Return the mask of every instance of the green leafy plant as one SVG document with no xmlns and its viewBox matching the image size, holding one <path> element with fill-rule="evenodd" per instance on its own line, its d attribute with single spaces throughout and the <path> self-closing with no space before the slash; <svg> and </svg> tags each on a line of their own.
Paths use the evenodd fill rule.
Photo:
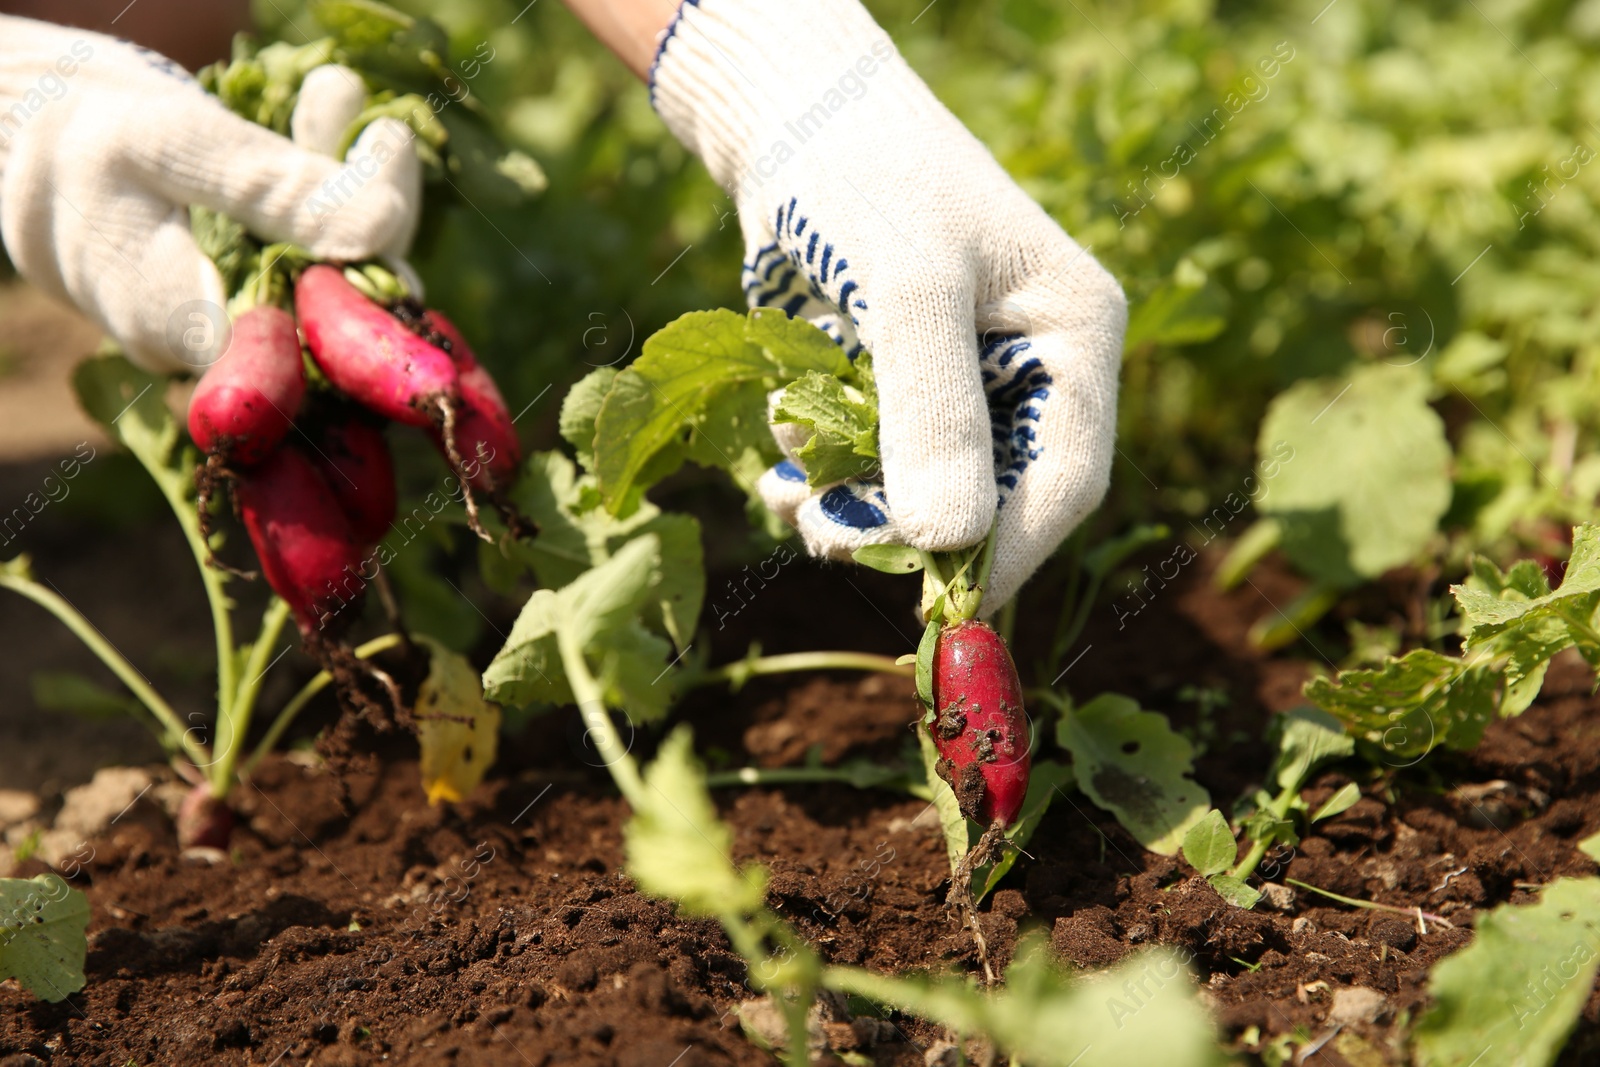
<svg viewBox="0 0 1600 1067">
<path fill-rule="evenodd" d="M 1061 702 L 1061 716 L 1057 729 L 1057 742 L 1072 755 L 1072 768 L 1078 788 L 1098 806 L 1116 815 L 1120 823 L 1146 848 L 1165 855 L 1177 854 L 1191 828 L 1204 816 L 1209 806 L 1209 793 L 1191 778 L 1193 745 L 1173 729 L 1162 714 L 1141 710 L 1136 700 L 1108 692 L 1075 709 Z"/>
<path fill-rule="evenodd" d="M 1595 614 L 1600 605 L 1600 526 L 1584 525 L 1574 529 L 1570 559 L 1559 588 L 1552 591 L 1539 564 L 1524 559 L 1503 572 L 1486 560 L 1474 560 L 1468 581 L 1450 588 L 1461 614 L 1462 652 L 1456 657 L 1425 648 L 1386 658 L 1379 667 L 1342 671 L 1332 678 L 1315 678 L 1305 686 L 1305 697 L 1343 722 L 1349 731 L 1387 760 L 1415 760 L 1439 745 L 1465 750 L 1477 745 L 1490 721 L 1520 715 L 1537 697 L 1551 658 L 1567 648 L 1576 648 L 1592 667 L 1600 666 L 1600 635 Z"/>
<path fill-rule="evenodd" d="M 85 933 L 90 914 L 87 896 L 52 873 L 29 879 L 0 879 L 0 981 L 12 978 L 43 1001 L 59 1002 L 85 985 L 84 966 L 87 950 Z"/>
<path fill-rule="evenodd" d="M 1270 403 L 1258 434 L 1257 506 L 1264 517 L 1240 538 L 1230 559 L 1218 570 L 1225 586 L 1242 579 L 1252 563 L 1276 546 L 1314 583 L 1282 612 L 1259 623 L 1252 635 L 1261 647 L 1276 648 L 1291 643 L 1334 604 L 1342 592 L 1418 557 L 1432 538 L 1451 500 L 1450 451 L 1441 418 L 1427 405 L 1429 380 L 1418 368 L 1378 365 L 1359 368 L 1346 378 L 1300 381 Z"/>
<path fill-rule="evenodd" d="M 1355 746 L 1334 718 L 1314 708 L 1297 708 L 1281 716 L 1274 724 L 1279 746 L 1268 776 L 1277 791 L 1261 788 L 1241 803 L 1239 823 L 1248 847 L 1241 858 L 1229 820 L 1215 808 L 1191 825 L 1182 839 L 1183 856 L 1229 903 L 1251 909 L 1261 894 L 1247 883 L 1271 849 L 1280 846 L 1295 847 L 1310 824 L 1338 815 L 1359 801 L 1361 794 L 1354 782 L 1344 785 L 1314 811 L 1300 795 L 1315 770 L 1330 762 L 1351 756 Z"/>
<path fill-rule="evenodd" d="M 1419 1067 L 1454 1067 L 1475 1062 L 1500 1062 L 1545 1067 L 1554 1063 L 1592 990 L 1600 957 L 1594 946 L 1600 938 L 1600 878 L 1561 878 L 1543 887 L 1536 905 L 1498 907 L 1477 919 L 1473 943 L 1435 966 L 1428 983 L 1434 1004 L 1420 1017 L 1412 1039 Z"/>
</svg>

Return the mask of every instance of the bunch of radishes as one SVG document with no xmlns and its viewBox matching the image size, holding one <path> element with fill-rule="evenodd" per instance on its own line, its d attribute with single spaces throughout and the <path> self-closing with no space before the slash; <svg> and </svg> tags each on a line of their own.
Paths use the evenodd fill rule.
<svg viewBox="0 0 1600 1067">
<path fill-rule="evenodd" d="M 352 283 L 344 268 L 316 263 L 301 271 L 293 286 L 293 314 L 268 302 L 237 315 L 228 349 L 200 380 L 191 402 L 187 423 L 192 437 L 208 457 L 197 477 L 204 502 L 218 481 L 227 484 L 270 587 L 288 604 L 309 649 L 333 650 L 371 576 L 363 565 L 396 517 L 396 484 L 383 424 L 391 421 L 426 429 L 452 465 L 472 527 L 485 539 L 472 491 L 486 493 L 500 505 L 522 457 L 510 414 L 497 386 L 449 320 L 407 298 L 381 304 Z M 301 337 L 313 360 L 331 388 L 309 388 Z"/>
</svg>

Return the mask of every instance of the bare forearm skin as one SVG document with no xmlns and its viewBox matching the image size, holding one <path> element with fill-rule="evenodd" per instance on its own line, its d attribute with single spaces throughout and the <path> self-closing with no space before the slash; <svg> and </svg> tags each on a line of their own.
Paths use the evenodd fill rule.
<svg viewBox="0 0 1600 1067">
<path fill-rule="evenodd" d="M 568 8 L 632 71 L 642 79 L 646 79 L 663 34 L 678 10 L 680 0 L 564 0 Z"/>
</svg>

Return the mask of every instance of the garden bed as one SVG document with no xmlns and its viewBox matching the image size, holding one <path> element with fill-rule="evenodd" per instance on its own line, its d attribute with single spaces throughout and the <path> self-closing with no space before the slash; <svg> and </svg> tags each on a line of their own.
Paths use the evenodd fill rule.
<svg viewBox="0 0 1600 1067">
<path fill-rule="evenodd" d="M 0 1064 L 545 1063 L 690 1064 L 770 1062 L 742 1033 L 732 1008 L 753 995 L 716 922 L 675 919 L 671 905 L 640 896 L 621 872 L 624 805 L 582 744 L 575 711 L 560 711 L 508 741 L 492 779 L 464 806 L 428 808 L 407 742 L 389 743 L 336 775 L 300 755 L 273 757 L 238 798 L 245 815 L 232 858 L 215 864 L 179 856 L 170 822 L 148 796 L 101 838 L 79 879 L 93 906 L 87 988 L 63 1003 L 45 1004 L 9 986 L 0 990 Z M 1426 1000 L 1425 975 L 1434 961 L 1465 944 L 1480 910 L 1535 898 L 1524 888 L 1594 869 L 1573 845 L 1600 824 L 1600 734 L 1582 665 L 1559 661 L 1537 706 L 1516 720 L 1493 725 L 1480 748 L 1362 780 L 1363 800 L 1262 865 L 1262 874 L 1440 918 L 1354 908 L 1300 890 L 1281 907 L 1232 908 L 1178 861 L 1146 853 L 1115 820 L 1075 793 L 1058 798 L 1011 877 L 983 905 L 989 949 L 1004 963 L 1021 928 L 1046 927 L 1060 957 L 1087 968 L 1109 965 L 1137 946 L 1171 944 L 1190 959 L 1224 1031 L 1246 1050 L 1299 1029 L 1296 1045 L 1328 1038 L 1308 1063 L 1399 1063 L 1392 1043 Z M 918 800 L 833 785 L 719 790 L 720 812 L 735 830 L 735 859 L 770 868 L 769 901 L 830 959 L 888 971 L 975 969 L 973 946 L 942 906 L 949 873 L 936 815 Z M 1214 593 L 1203 561 L 1121 629 L 1110 609 L 1098 609 L 1063 684 L 1075 693 L 1127 692 L 1206 743 L 1196 776 L 1225 805 L 1267 764 L 1266 717 L 1296 703 L 1304 666 L 1249 651 L 1244 633 L 1270 599 L 1290 594 L 1292 580 L 1270 568 L 1237 593 Z M 897 757 L 916 709 L 909 680 L 844 675 L 756 681 L 738 694 L 703 691 L 675 712 L 697 726 L 697 748 L 737 766 L 797 764 L 812 745 L 830 762 L 846 756 Z M 895 580 L 806 563 L 787 568 L 716 658 L 735 656 L 752 637 L 774 652 L 814 641 L 784 609 L 803 595 L 841 604 L 835 638 L 843 647 L 899 651 L 912 625 L 867 607 L 894 603 Z M 907 1016 L 867 1016 L 821 1028 L 833 1050 L 879 1063 L 918 1064 L 943 1034 Z M 1584 1063 L 1600 1035 L 1593 997 L 1562 1062 Z M 1306 794 L 1314 806 L 1349 779 L 1329 771 Z M 1030 659 L 1027 618 L 1018 624 L 1018 662 Z M 1137 1013 L 1137 988 L 1106 1009 Z"/>
</svg>

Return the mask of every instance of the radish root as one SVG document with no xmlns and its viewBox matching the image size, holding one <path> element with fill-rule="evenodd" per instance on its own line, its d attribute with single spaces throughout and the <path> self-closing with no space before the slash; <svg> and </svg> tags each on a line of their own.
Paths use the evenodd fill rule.
<svg viewBox="0 0 1600 1067">
<path fill-rule="evenodd" d="M 442 444 L 449 462 L 460 483 L 469 527 L 479 538 L 487 543 L 494 544 L 494 538 L 483 528 L 477 503 L 466 472 L 465 464 L 457 448 L 455 437 L 456 421 L 456 407 L 448 398 L 440 397 L 437 402 L 440 414 Z"/>
<path fill-rule="evenodd" d="M 1006 823 L 996 818 L 963 858 L 952 873 L 951 887 L 946 899 L 946 906 L 954 909 L 964 925 L 970 929 L 979 961 L 983 969 L 986 984 L 992 985 L 995 981 L 987 944 L 977 917 L 976 902 L 971 886 L 973 873 L 978 867 L 994 862 L 999 856 L 1006 842 L 1004 835 Z"/>
</svg>

